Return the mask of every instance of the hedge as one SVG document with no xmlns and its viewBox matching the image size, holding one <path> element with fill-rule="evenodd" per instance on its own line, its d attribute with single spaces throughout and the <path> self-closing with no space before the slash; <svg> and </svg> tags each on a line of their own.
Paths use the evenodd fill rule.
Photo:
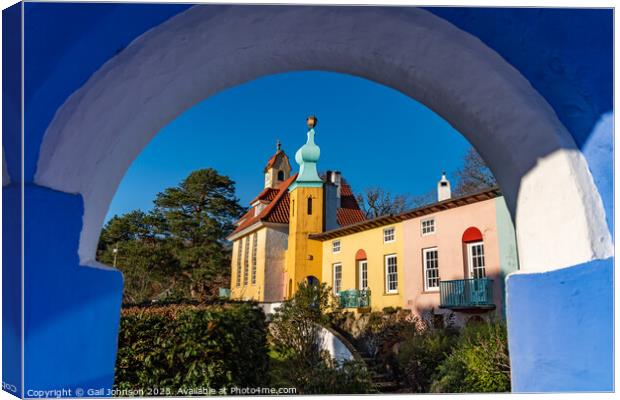
<svg viewBox="0 0 620 400">
<path fill-rule="evenodd" d="M 115 390 L 144 390 L 158 388 L 160 394 L 180 395 L 179 390 L 193 390 L 204 387 L 219 390 L 223 388 L 264 386 L 268 379 L 268 366 L 269 362 L 265 316 L 261 310 L 249 304 L 238 303 L 223 305 L 172 305 L 160 307 L 130 307 L 122 311 L 115 379 Z"/>
</svg>

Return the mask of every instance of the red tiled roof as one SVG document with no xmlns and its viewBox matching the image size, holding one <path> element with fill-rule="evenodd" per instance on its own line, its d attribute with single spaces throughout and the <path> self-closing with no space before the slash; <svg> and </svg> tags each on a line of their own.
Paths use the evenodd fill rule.
<svg viewBox="0 0 620 400">
<path fill-rule="evenodd" d="M 254 215 L 255 211 L 254 207 L 250 208 L 238 221 L 239 224 L 230 236 L 242 231 L 260 221 L 287 224 L 289 223 L 290 202 L 289 191 L 289 187 L 297 177 L 296 173 L 281 183 L 276 189 L 268 188 L 264 189 L 251 203 L 261 200 L 269 201 L 269 204 L 261 211 L 259 215 Z M 341 182 L 341 207 L 337 211 L 337 222 L 341 227 L 365 221 L 366 219 L 363 212 L 361 211 L 350 186 L 343 179 Z"/>
<path fill-rule="evenodd" d="M 239 219 L 240 223 L 237 227 L 230 235 L 233 235 L 260 221 L 284 223 L 288 223 L 289 200 L 288 187 L 293 183 L 298 174 L 294 174 L 274 189 L 266 189 L 261 192 L 253 202 L 262 197 L 268 196 L 272 198 L 271 202 L 257 215 L 255 217 L 255 208 L 253 207 L 243 216 Z"/>
<path fill-rule="evenodd" d="M 270 201 L 269 202 L 273 200 L 279 192 L 278 189 L 270 188 L 265 188 L 259 195 L 250 202 L 250 205 L 259 200 L 268 201 Z"/>
<path fill-rule="evenodd" d="M 343 178 L 341 181 L 341 208 L 337 210 L 337 217 L 338 223 L 341 227 L 355 223 L 361 222 L 366 220 L 364 213 L 360 209 L 359 205 L 351 188 Z"/>
<path fill-rule="evenodd" d="M 358 209 L 344 208 L 339 208 L 337 211 L 337 221 L 340 226 L 341 227 L 365 221 L 366 219 L 363 211 Z"/>
</svg>

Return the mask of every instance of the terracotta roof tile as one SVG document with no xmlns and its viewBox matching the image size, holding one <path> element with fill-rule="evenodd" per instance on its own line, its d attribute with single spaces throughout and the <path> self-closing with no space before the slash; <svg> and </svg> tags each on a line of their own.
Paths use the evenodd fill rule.
<svg viewBox="0 0 620 400">
<path fill-rule="evenodd" d="M 278 189 L 270 188 L 265 188 L 265 189 L 249 203 L 252 204 L 258 200 L 271 201 L 275 198 L 278 193 Z"/>
<path fill-rule="evenodd" d="M 231 234 L 231 236 L 247 228 L 260 221 L 287 224 L 289 223 L 290 199 L 288 188 L 295 180 L 298 174 L 294 174 L 274 189 L 268 188 L 264 189 L 251 203 L 261 200 L 269 201 L 269 204 L 256 216 L 254 215 L 255 211 L 254 206 L 239 219 L 240 223 Z M 365 221 L 366 219 L 363 212 L 361 211 L 350 186 L 343 179 L 341 182 L 341 207 L 337 211 L 337 222 L 341 227 Z"/>
<path fill-rule="evenodd" d="M 364 214 L 362 210 L 357 209 L 343 208 L 339 208 L 337 211 L 337 221 L 341 228 L 345 226 L 365 221 L 366 219 Z"/>
<path fill-rule="evenodd" d="M 283 223 L 288 223 L 289 202 L 288 187 L 293 183 L 297 176 L 297 173 L 281 183 L 276 189 L 272 189 L 269 191 L 265 190 L 255 199 L 259 199 L 262 196 L 267 196 L 272 198 L 271 202 L 259 213 L 259 215 L 254 216 L 255 208 L 253 207 L 242 217 L 240 219 L 241 223 L 237 227 L 230 235 L 233 235 L 260 221 Z"/>
</svg>

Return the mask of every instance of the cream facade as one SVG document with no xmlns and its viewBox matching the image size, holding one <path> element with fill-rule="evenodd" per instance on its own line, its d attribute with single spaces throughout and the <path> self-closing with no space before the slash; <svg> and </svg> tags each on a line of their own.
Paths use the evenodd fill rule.
<svg viewBox="0 0 620 400">
<path fill-rule="evenodd" d="M 231 297 L 236 299 L 251 300 L 261 302 L 274 302 L 281 301 L 284 293 L 284 255 L 287 243 L 287 230 L 283 227 L 271 228 L 263 227 L 238 238 L 233 243 L 232 253 L 231 284 Z"/>
</svg>

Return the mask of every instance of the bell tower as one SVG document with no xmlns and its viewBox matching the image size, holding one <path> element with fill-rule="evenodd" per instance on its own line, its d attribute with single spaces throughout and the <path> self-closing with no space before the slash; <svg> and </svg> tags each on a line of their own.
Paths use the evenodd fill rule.
<svg viewBox="0 0 620 400">
<path fill-rule="evenodd" d="M 269 160 L 264 169 L 264 188 L 276 188 L 281 183 L 290 177 L 291 172 L 291 168 L 289 160 L 286 154 L 281 148 L 281 144 L 279 139 L 276 144 L 277 151 Z"/>
<path fill-rule="evenodd" d="M 322 246 L 320 242 L 307 239 L 309 234 L 322 232 L 324 227 L 324 183 L 317 173 L 317 163 L 320 156 L 320 150 L 314 141 L 315 133 L 314 128 L 317 123 L 317 118 L 313 116 L 307 118 L 307 142 L 296 152 L 295 161 L 300 167 L 298 176 L 289 188 L 290 204 L 288 246 L 286 254 L 285 281 L 288 286 L 285 292 L 289 298 L 295 293 L 298 284 L 306 280 L 312 281 L 316 278 L 321 281 Z"/>
</svg>

